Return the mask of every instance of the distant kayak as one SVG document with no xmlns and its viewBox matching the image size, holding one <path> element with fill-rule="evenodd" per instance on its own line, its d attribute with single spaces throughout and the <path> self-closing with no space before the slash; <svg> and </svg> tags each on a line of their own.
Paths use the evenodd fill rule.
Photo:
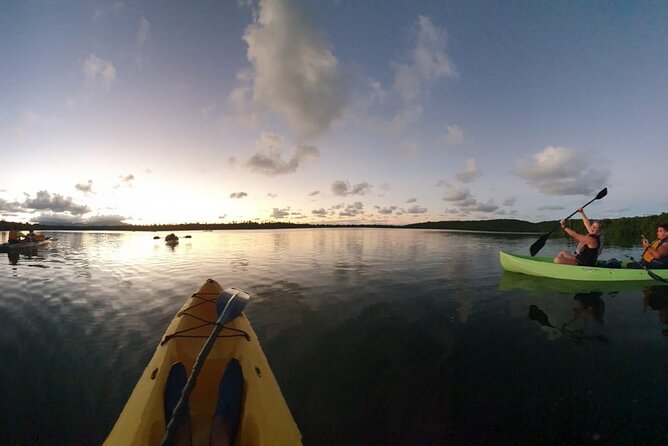
<svg viewBox="0 0 668 446">
<path fill-rule="evenodd" d="M 622 268 L 589 267 L 559 264 L 555 264 L 552 257 L 534 257 L 508 253 L 500 251 L 500 261 L 502 268 L 506 271 L 520 273 L 535 276 L 572 281 L 617 281 L 621 282 L 634 281 L 654 281 L 644 269 L 625 269 L 626 264 L 622 261 Z M 664 279 L 668 279 L 668 269 L 652 269 L 653 273 Z"/>
<path fill-rule="evenodd" d="M 36 247 L 48 244 L 50 244 L 52 241 L 51 237 L 47 237 L 47 238 L 43 240 L 33 241 L 22 241 L 15 243 L 4 243 L 0 244 L 0 252 L 6 252 L 10 250 L 16 250 Z"/>
<path fill-rule="evenodd" d="M 241 313 L 225 325 L 214 342 L 212 349 L 206 358 L 188 400 L 188 412 L 192 444 L 209 444 L 213 416 L 220 402 L 219 390 L 226 388 L 221 382 L 221 377 L 227 374 L 231 364 L 239 370 L 240 413 L 235 445 L 301 445 L 301 434 L 292 416 L 253 329 L 245 315 Z M 166 432 L 166 407 L 173 396 L 170 385 L 174 369 L 184 378 L 192 376 L 196 361 L 222 310 L 221 306 L 230 296 L 241 294 L 242 299 L 248 300 L 248 294 L 233 288 L 224 290 L 216 281 L 209 279 L 198 291 L 189 298 L 173 319 L 148 365 L 144 371 L 106 441 L 105 445 L 158 445 Z M 177 398 L 182 394 L 177 387 Z"/>
</svg>

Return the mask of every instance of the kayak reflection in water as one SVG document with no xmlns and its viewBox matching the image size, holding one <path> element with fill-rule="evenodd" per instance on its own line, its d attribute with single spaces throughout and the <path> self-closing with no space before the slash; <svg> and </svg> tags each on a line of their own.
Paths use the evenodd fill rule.
<svg viewBox="0 0 668 446">
<path fill-rule="evenodd" d="M 569 337 L 575 340 L 576 344 L 580 344 L 584 340 L 591 339 L 607 343 L 608 339 L 603 335 L 585 336 L 589 319 L 594 319 L 598 324 L 603 325 L 604 323 L 603 317 L 605 309 L 605 303 L 601 296 L 602 292 L 590 292 L 588 293 L 579 293 L 575 294 L 574 299 L 580 303 L 580 307 L 573 308 L 573 317 L 559 327 L 552 324 L 549 319 L 548 315 L 536 305 L 530 305 L 528 318 L 537 322 L 542 326 L 553 329 L 561 335 Z M 571 324 L 579 320 L 583 321 L 583 326 L 578 329 L 571 328 Z"/>
<path fill-rule="evenodd" d="M 643 290 L 644 295 L 643 298 L 644 310 L 650 309 L 658 312 L 658 317 L 661 324 L 668 325 L 668 287 L 662 286 L 651 286 L 653 287 L 648 287 Z M 663 328 L 661 331 L 662 335 L 668 337 L 668 328 Z"/>
</svg>

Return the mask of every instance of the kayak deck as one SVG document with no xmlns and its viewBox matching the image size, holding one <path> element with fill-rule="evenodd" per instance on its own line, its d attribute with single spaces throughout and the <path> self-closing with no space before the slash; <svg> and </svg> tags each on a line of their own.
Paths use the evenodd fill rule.
<svg viewBox="0 0 668 446">
<path fill-rule="evenodd" d="M 506 271 L 526 274 L 534 276 L 573 281 L 609 281 L 629 282 L 654 281 L 645 269 L 626 269 L 624 262 L 621 268 L 590 267 L 571 265 L 555 264 L 551 257 L 533 257 L 526 255 L 513 254 L 500 251 L 500 261 L 502 268 Z M 654 269 L 651 271 L 661 278 L 668 279 L 668 269 Z"/>
<path fill-rule="evenodd" d="M 241 420 L 235 444 L 251 445 L 272 444 L 301 444 L 301 435 L 285 401 L 255 333 L 243 312 L 226 325 L 219 335 L 201 370 L 189 400 L 189 414 L 193 445 L 208 444 L 213 416 L 218 398 L 218 391 L 223 371 L 232 358 L 237 359 L 242 369 L 244 385 Z M 194 295 L 189 298 L 173 319 L 148 365 L 144 371 L 105 443 L 107 445 L 159 445 L 166 428 L 164 409 L 164 390 L 170 368 L 174 363 L 181 362 L 185 367 L 187 375 L 191 375 L 195 361 L 208 337 L 217 318 L 216 299 L 223 289 L 218 283 L 210 279 Z"/>
</svg>

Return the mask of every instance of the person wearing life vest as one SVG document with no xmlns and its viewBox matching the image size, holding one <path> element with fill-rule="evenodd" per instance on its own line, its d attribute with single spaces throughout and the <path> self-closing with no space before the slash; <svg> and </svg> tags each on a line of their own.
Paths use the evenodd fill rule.
<svg viewBox="0 0 668 446">
<path fill-rule="evenodd" d="M 25 236 L 25 240 L 33 242 L 37 241 L 41 241 L 45 240 L 45 236 L 42 234 L 36 234 L 33 229 L 30 229 L 28 235 Z"/>
<path fill-rule="evenodd" d="M 22 241 L 21 239 L 25 238 L 25 235 L 16 228 L 10 230 L 8 236 L 8 241 L 10 244 L 14 243 L 18 243 Z"/>
<path fill-rule="evenodd" d="M 597 221 L 589 222 L 582 208 L 578 209 L 582 217 L 588 232 L 586 235 L 580 234 L 576 231 L 566 226 L 566 221 L 561 219 L 560 223 L 562 228 L 569 236 L 577 241 L 581 246 L 576 255 L 566 251 L 561 251 L 558 256 L 554 258 L 554 263 L 572 265 L 591 266 L 595 266 L 599 255 L 602 242 L 600 231 L 601 231 L 601 223 Z"/>
<path fill-rule="evenodd" d="M 652 269 L 668 269 L 668 224 L 660 224 L 657 229 L 656 235 L 657 239 L 651 243 L 645 238 L 641 240 L 644 250 L 641 261 L 639 262 L 628 264 L 628 268 L 639 269 L 644 267 Z"/>
</svg>

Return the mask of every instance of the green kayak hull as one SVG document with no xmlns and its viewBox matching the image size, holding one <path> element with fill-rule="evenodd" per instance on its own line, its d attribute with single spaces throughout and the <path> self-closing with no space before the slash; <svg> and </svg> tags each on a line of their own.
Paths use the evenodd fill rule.
<svg viewBox="0 0 668 446">
<path fill-rule="evenodd" d="M 502 268 L 506 271 L 525 274 L 534 276 L 573 281 L 612 282 L 626 282 L 657 281 L 651 278 L 647 271 L 643 269 L 619 269 L 555 264 L 551 257 L 534 257 L 508 253 L 500 251 L 500 261 Z M 661 278 L 668 279 L 668 269 L 655 269 L 651 271 Z"/>
</svg>

